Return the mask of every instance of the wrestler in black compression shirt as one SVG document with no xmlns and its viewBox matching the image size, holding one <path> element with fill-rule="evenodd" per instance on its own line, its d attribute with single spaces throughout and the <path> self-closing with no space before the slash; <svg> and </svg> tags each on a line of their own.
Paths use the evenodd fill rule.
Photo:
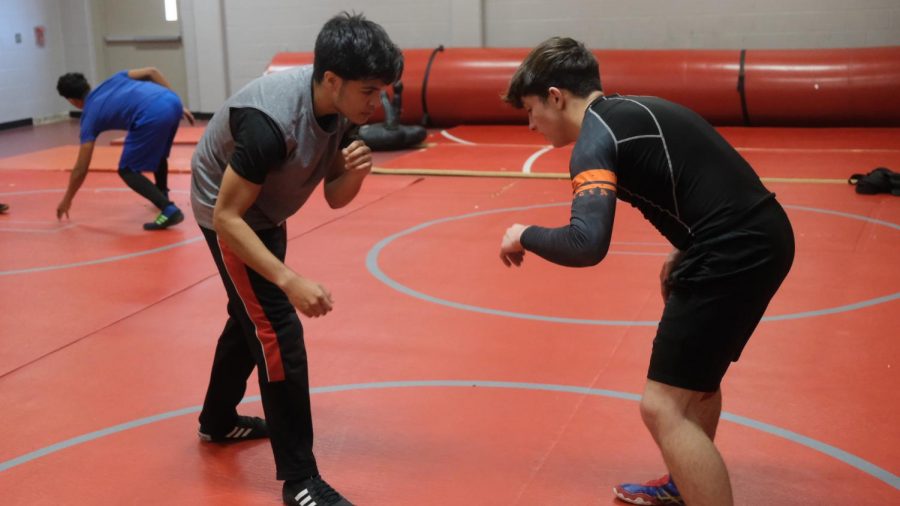
<svg viewBox="0 0 900 506">
<path fill-rule="evenodd" d="M 699 115 L 679 105 L 654 97 L 613 96 L 600 96 L 589 105 L 569 163 L 574 195 L 570 226 L 552 229 L 533 226 L 524 231 L 521 241 L 524 247 L 555 263 L 571 266 L 594 265 L 602 259 L 608 249 L 612 228 L 616 196 L 635 207 L 679 250 L 686 250 L 696 243 L 732 233 L 729 227 L 774 195 L 767 190 L 747 162 Z"/>
<path fill-rule="evenodd" d="M 768 304 L 789 269 L 793 258 L 793 234 L 783 210 L 740 154 L 700 116 L 686 108 L 657 97 L 598 96 L 586 107 L 570 162 L 573 195 L 570 224 L 555 229 L 532 225 L 521 231 L 521 247 L 557 264 L 578 267 L 595 265 L 605 257 L 610 243 L 617 197 L 637 208 L 678 250 L 672 268 L 663 281 L 666 306 L 654 343 L 648 378 L 682 388 L 707 392 L 716 391 L 729 364 L 737 359 Z"/>
<path fill-rule="evenodd" d="M 640 406 L 642 418 L 661 451 L 671 476 L 644 485 L 625 483 L 613 488 L 618 499 L 637 504 L 672 503 L 734 505 L 727 469 L 713 442 L 722 406 L 721 380 L 732 362 L 736 361 L 790 268 L 794 257 L 794 235 L 784 210 L 747 163 L 708 123 L 689 109 L 656 97 L 603 96 L 597 60 L 580 42 L 556 36 L 538 45 L 515 71 L 504 100 L 527 111 L 531 129 L 540 131 L 556 148 L 576 142 L 570 163 L 573 193 L 570 224 L 557 228 L 512 224 L 501 240 L 500 257 L 507 266 L 522 264 L 526 249 L 563 266 L 589 266 L 601 261 L 609 248 L 617 196 L 637 208 L 676 248 L 664 263 L 659 276 L 665 306 L 657 329 Z"/>
</svg>

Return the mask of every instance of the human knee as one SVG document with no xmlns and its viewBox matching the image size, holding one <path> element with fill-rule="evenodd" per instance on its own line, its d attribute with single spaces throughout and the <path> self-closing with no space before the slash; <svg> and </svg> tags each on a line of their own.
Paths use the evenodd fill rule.
<svg viewBox="0 0 900 506">
<path fill-rule="evenodd" d="M 653 396 L 644 394 L 640 403 L 640 412 L 643 422 L 654 434 L 666 421 L 672 419 L 676 412 L 671 408 L 665 400 L 657 396 Z"/>
<path fill-rule="evenodd" d="M 667 426 L 671 426 L 680 422 L 687 418 L 692 396 L 686 395 L 687 391 L 675 390 L 668 388 L 651 388 L 646 389 L 640 403 L 640 413 L 645 424 L 654 434 L 663 431 Z"/>
</svg>

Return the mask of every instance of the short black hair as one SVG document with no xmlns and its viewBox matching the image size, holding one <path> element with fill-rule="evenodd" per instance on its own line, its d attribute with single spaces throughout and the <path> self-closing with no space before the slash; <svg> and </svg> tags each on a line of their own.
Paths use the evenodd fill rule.
<svg viewBox="0 0 900 506">
<path fill-rule="evenodd" d="M 91 87 L 83 74 L 79 73 L 67 73 L 59 78 L 57 84 L 57 92 L 63 97 L 69 99 L 84 99 L 90 91 Z"/>
<path fill-rule="evenodd" d="M 516 71 L 512 78 L 503 100 L 519 109 L 523 107 L 522 97 L 533 95 L 545 100 L 548 96 L 550 86 L 566 90 L 581 98 L 585 98 L 595 91 L 602 91 L 598 63 L 592 52 L 580 42 L 567 37 L 553 37 L 541 43 L 531 51 Z"/>
<path fill-rule="evenodd" d="M 361 14 L 351 14 L 343 12 L 327 21 L 317 36 L 315 45 L 313 78 L 317 83 L 321 81 L 326 71 L 331 71 L 344 79 L 353 80 L 377 79 L 386 84 L 391 84 L 398 80 L 403 70 L 403 55 L 397 46 L 393 43 L 384 29 L 376 23 L 368 20 Z"/>
</svg>

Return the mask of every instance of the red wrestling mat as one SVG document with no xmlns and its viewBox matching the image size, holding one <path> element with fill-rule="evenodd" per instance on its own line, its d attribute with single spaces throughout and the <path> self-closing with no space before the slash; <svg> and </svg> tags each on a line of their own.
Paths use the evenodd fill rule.
<svg viewBox="0 0 900 506">
<path fill-rule="evenodd" d="M 816 149 L 857 151 L 864 150 L 900 150 L 900 128 L 797 128 L 751 127 L 717 127 L 718 131 L 734 146 L 740 149 L 749 148 L 792 149 Z M 429 134 L 427 143 L 522 145 L 547 146 L 547 142 L 541 134 L 530 130 L 524 125 L 463 125 L 451 128 L 435 131 Z"/>
<path fill-rule="evenodd" d="M 66 145 L 4 158 L 0 158 L 0 170 L 70 170 L 76 161 L 79 149 L 79 145 Z M 122 150 L 122 146 L 95 145 L 89 171 L 117 171 Z M 169 159 L 169 172 L 190 172 L 190 164 L 194 146 L 173 146 Z"/>
<path fill-rule="evenodd" d="M 837 128 L 833 129 L 785 128 L 750 128 L 727 127 L 719 129 L 763 178 L 828 179 L 838 182 L 845 181 L 852 173 L 867 172 L 879 166 L 900 167 L 900 129 L 893 128 L 872 129 Z M 568 177 L 568 160 L 573 146 L 551 149 L 540 135 L 522 126 L 460 126 L 448 130 L 431 133 L 428 147 L 400 156 L 379 164 L 387 172 L 451 175 L 480 175 L 538 177 Z"/>
<path fill-rule="evenodd" d="M 529 129 L 524 125 L 463 125 L 436 131 L 430 134 L 426 142 L 460 144 L 487 144 L 510 145 L 536 145 L 543 146 L 548 144 L 542 135 Z"/>
<path fill-rule="evenodd" d="M 197 145 L 205 130 L 205 126 L 180 126 L 176 133 L 173 142 L 174 145 L 184 144 L 191 145 Z M 121 136 L 110 141 L 114 145 L 120 145 L 124 144 L 125 136 Z"/>
<path fill-rule="evenodd" d="M 390 169 L 419 169 L 426 174 L 432 171 L 437 174 L 444 172 L 449 173 L 456 171 L 469 171 L 486 175 L 500 175 L 495 173 L 504 173 L 514 175 L 522 175 L 528 170 L 533 173 L 557 173 L 563 175 L 568 173 L 568 159 L 572 147 L 551 150 L 534 145 L 469 145 L 441 143 L 407 154 L 379 164 L 379 168 Z"/>
<path fill-rule="evenodd" d="M 289 223 L 288 264 L 327 286 L 335 296 L 335 311 L 322 319 L 303 319 L 309 356 L 317 457 L 324 477 L 357 504 L 446 505 L 462 503 L 515 504 L 524 502 L 615 505 L 610 488 L 620 481 L 650 479 L 665 468 L 642 423 L 634 396 L 643 385 L 654 328 L 640 325 L 587 325 L 482 313 L 439 302 L 547 317 L 654 320 L 662 307 L 655 278 L 667 246 L 630 206 L 619 206 L 610 257 L 594 269 L 563 269 L 528 255 L 521 269 L 506 269 L 497 258 L 498 241 L 509 222 L 559 224 L 567 219 L 568 182 L 482 178 L 427 178 L 414 184 L 407 178 L 372 177 L 358 205 L 342 213 L 314 201 Z M 226 446 L 200 445 L 194 434 L 215 340 L 225 319 L 224 294 L 204 245 L 195 244 L 125 261 L 76 269 L 65 278 L 60 271 L 0 278 L 3 307 L 17 315 L 0 321 L 5 341 L 24 347 L 29 341 L 81 334 L 84 338 L 0 377 L 0 422 L 6 429 L 0 464 L 44 448 L 50 450 L 0 472 L 4 501 L 10 504 L 94 504 L 143 503 L 239 505 L 277 503 L 280 490 L 266 441 Z M 725 412 L 841 450 L 888 473 L 880 478 L 803 443 L 726 419 L 720 423 L 717 441 L 729 465 L 737 504 L 791 505 L 799 494 L 812 504 L 872 506 L 895 503 L 898 489 L 885 482 L 900 465 L 894 432 L 900 404 L 885 401 L 895 395 L 898 299 L 845 311 L 762 323 L 725 382 Z M 798 239 L 797 264 L 767 313 L 772 316 L 825 309 L 892 293 L 900 281 L 900 271 L 883 268 L 900 246 L 900 231 L 882 223 L 900 223 L 895 197 L 861 197 L 838 185 L 772 184 L 789 211 Z M 107 222 L 69 230 L 65 252 L 106 239 L 104 247 L 128 253 L 137 234 Z M 25 216 L 49 204 L 35 195 L 0 194 Z M 34 179 L 17 179 L 20 187 L 56 188 Z M 260 403 L 252 399 L 240 412 L 262 415 Z M 373 274 L 372 265 L 400 285 L 391 286 Z M 84 435 L 82 442 L 61 449 L 50 446 Z M 99 219 L 86 200 L 77 211 Z M 24 241 L 12 248 L 28 257 Z M 247 395 L 258 394 L 253 376 Z M 192 233 L 176 227 L 167 234 Z"/>
<path fill-rule="evenodd" d="M 568 217 L 570 186 L 567 180 L 371 176 L 351 206 L 332 211 L 317 192 L 288 225 L 288 265 L 331 290 L 336 310 L 322 319 L 302 318 L 309 359 L 318 464 L 325 478 L 354 503 L 372 505 L 536 504 L 617 505 L 610 488 L 621 481 L 643 481 L 664 474 L 664 464 L 640 418 L 636 398 L 643 386 L 661 302 L 657 275 L 669 246 L 629 205 L 618 206 L 610 253 L 600 266 L 567 270 L 528 254 L 521 269 L 504 268 L 497 255 L 501 234 L 511 222 L 563 225 Z M 224 293 L 207 249 L 191 219 L 165 232 L 145 233 L 139 227 L 156 213 L 112 173 L 91 174 L 72 206 L 71 220 L 57 221 L 53 212 L 69 174 L 20 168 L 2 171 L 0 201 L 11 205 L 0 226 L 0 424 L 5 430 L 0 452 L 2 503 L 15 505 L 178 504 L 277 504 L 280 492 L 269 444 L 264 441 L 225 446 L 200 445 L 194 434 L 216 339 L 226 318 Z M 725 419 L 720 423 L 716 441 L 728 464 L 737 504 L 785 506 L 803 502 L 841 506 L 878 506 L 897 503 L 900 443 L 895 436 L 899 415 L 896 329 L 900 327 L 900 270 L 893 268 L 900 241 L 900 198 L 856 195 L 847 185 L 812 184 L 768 182 L 788 211 L 798 243 L 794 267 L 737 364 L 732 365 L 723 385 Z M 878 130 L 769 133 L 740 130 L 725 135 L 745 135 L 742 151 L 760 171 L 795 178 L 814 171 L 837 172 L 893 159 L 891 139 Z M 542 144 L 497 146 L 444 145 L 398 158 L 400 165 L 437 151 L 453 158 L 419 158 L 438 168 L 477 170 L 485 161 L 515 174 Z M 534 173 L 565 178 L 566 150 L 554 150 L 533 158 Z M 174 200 L 187 211 L 189 177 L 178 173 L 171 179 Z M 251 396 L 240 412 L 262 416 L 261 403 Z M 247 396 L 259 394 L 253 374 Z"/>
<path fill-rule="evenodd" d="M 186 174 L 170 177 L 171 198 L 185 213 L 185 222 L 164 231 L 147 233 L 140 226 L 156 217 L 158 210 L 125 186 L 116 174 L 105 172 L 89 175 L 73 202 L 68 219 L 56 220 L 55 208 L 64 191 L 68 178 L 67 174 L 32 171 L 3 172 L 3 181 L 17 190 L 0 196 L 0 201 L 11 204 L 10 213 L 0 216 L 0 308 L 0 335 L 32 336 L 14 346 L 0 346 L 0 377 L 7 372 L 139 310 L 216 273 L 208 251 L 191 213 L 189 192 L 190 178 Z M 372 183 L 353 205 L 339 210 L 329 209 L 317 191 L 301 215 L 292 220 L 289 237 L 340 216 L 410 182 L 409 178 L 373 178 Z M 53 318 L 23 316 L 35 308 L 52 308 Z M 147 274 L 147 279 L 133 284 L 135 278 Z"/>
<path fill-rule="evenodd" d="M 571 146 L 546 151 L 538 146 L 437 144 L 430 147 L 398 157 L 380 164 L 379 169 L 410 171 L 422 174 L 433 173 L 437 175 L 514 175 L 523 177 L 556 175 L 562 178 L 568 177 L 568 162 L 571 151 Z M 825 150 L 813 148 L 778 149 L 747 148 L 738 150 L 762 178 L 832 179 L 836 182 L 844 182 L 852 173 L 867 172 L 879 166 L 900 167 L 900 150 Z"/>
<path fill-rule="evenodd" d="M 754 127 L 718 127 L 717 130 L 734 146 L 740 150 L 746 148 L 760 148 L 794 150 L 844 150 L 854 152 L 869 150 L 900 150 L 900 128 L 798 128 Z"/>
</svg>

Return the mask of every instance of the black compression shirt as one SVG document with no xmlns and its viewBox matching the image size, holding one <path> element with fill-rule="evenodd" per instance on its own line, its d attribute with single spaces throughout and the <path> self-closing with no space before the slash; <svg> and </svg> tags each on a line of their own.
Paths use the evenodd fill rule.
<svg viewBox="0 0 900 506">
<path fill-rule="evenodd" d="M 594 265 L 605 256 L 611 236 L 616 196 L 635 207 L 678 249 L 685 250 L 695 243 L 728 234 L 736 223 L 761 203 L 773 197 L 746 161 L 712 126 L 693 111 L 659 98 L 615 95 L 600 97 L 588 106 L 570 162 L 573 194 L 570 225 L 551 229 L 532 225 L 521 235 L 522 246 L 555 263 L 573 266 Z"/>
</svg>

